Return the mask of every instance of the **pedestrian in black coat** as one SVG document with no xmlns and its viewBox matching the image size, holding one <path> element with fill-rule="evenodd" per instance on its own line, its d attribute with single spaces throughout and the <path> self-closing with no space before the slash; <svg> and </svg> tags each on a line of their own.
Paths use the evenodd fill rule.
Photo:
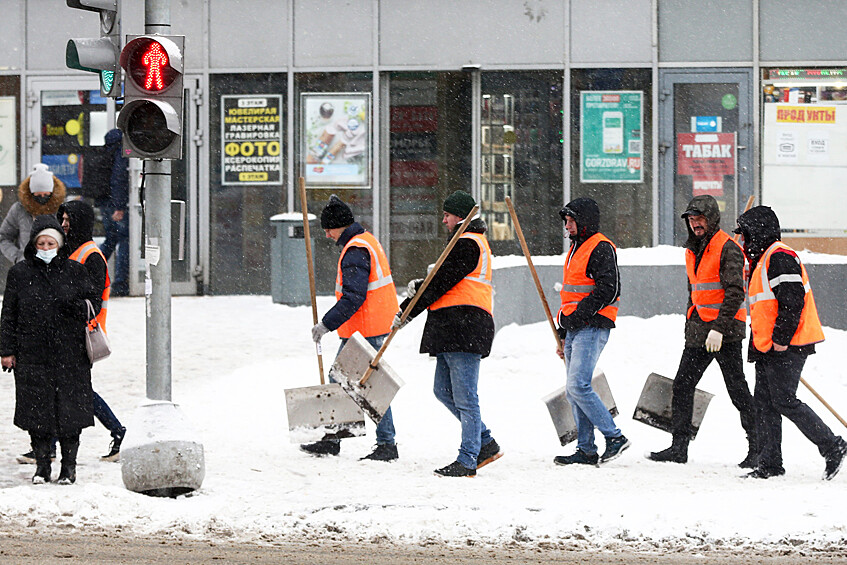
<svg viewBox="0 0 847 565">
<path fill-rule="evenodd" d="M 51 481 L 50 449 L 52 437 L 59 437 L 62 455 L 59 484 L 75 483 L 76 457 L 81 429 L 93 425 L 90 365 L 85 346 L 85 331 L 88 314 L 85 299 L 90 300 L 96 311 L 100 309 L 100 297 L 89 281 L 86 270 L 81 264 L 68 260 L 69 250 L 65 245 L 61 226 L 54 215 L 45 215 L 35 218 L 30 240 L 24 251 L 24 259 L 9 270 L 0 318 L 0 354 L 3 370 L 15 372 L 16 396 L 15 425 L 29 432 L 37 466 L 33 484 Z"/>
</svg>

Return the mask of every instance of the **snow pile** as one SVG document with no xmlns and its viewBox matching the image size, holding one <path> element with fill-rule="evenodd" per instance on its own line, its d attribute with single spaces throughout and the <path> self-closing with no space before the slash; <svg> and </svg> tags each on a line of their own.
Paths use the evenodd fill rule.
<svg viewBox="0 0 847 565">
<path fill-rule="evenodd" d="M 681 315 L 620 319 L 600 360 L 621 413 L 616 421 L 635 446 L 605 467 L 562 468 L 552 465 L 554 455 L 573 452 L 574 444 L 561 448 L 541 397 L 564 384 L 564 372 L 546 322 L 521 327 L 509 326 L 498 332 L 491 357 L 481 364 L 480 394 L 483 417 L 506 454 L 471 480 L 436 478 L 431 471 L 456 459 L 460 426 L 435 399 L 431 390 L 434 361 L 417 353 L 423 320 L 418 318 L 400 332 L 383 357 L 406 382 L 393 403 L 400 460 L 390 464 L 357 461 L 369 452 L 374 441 L 371 421 L 368 437 L 344 440 L 340 457 L 320 459 L 301 453 L 288 436 L 284 389 L 318 384 L 317 363 L 310 338 L 311 310 L 272 304 L 268 296 L 174 298 L 173 304 L 173 397 L 202 438 L 206 456 L 206 478 L 200 491 L 177 499 L 149 498 L 124 489 L 119 464 L 99 462 L 110 440 L 100 424 L 83 432 L 76 486 L 30 485 L 33 467 L 15 464 L 14 456 L 28 450 L 27 435 L 13 426 L 14 381 L 7 373 L 0 380 L 0 531 L 47 530 L 57 527 L 125 535 L 258 542 L 301 540 L 352 540 L 379 543 L 466 543 L 506 546 L 701 552 L 710 549 L 784 548 L 788 551 L 837 550 L 847 542 L 847 471 L 831 482 L 822 482 L 823 459 L 789 422 L 783 427 L 786 476 L 763 481 L 744 480 L 735 464 L 746 455 L 746 440 L 715 363 L 698 386 L 715 394 L 686 465 L 658 464 L 643 459 L 644 452 L 667 447 L 670 435 L 630 419 L 642 387 L 650 371 L 673 378 L 683 346 Z M 144 301 L 136 297 L 111 301 L 108 323 L 114 354 L 94 368 L 95 387 L 126 425 L 145 394 Z M 843 361 L 847 332 L 827 329 L 827 340 L 805 366 L 804 376 L 842 415 L 847 409 L 847 373 Z M 802 387 L 799 394 L 842 436 L 844 428 Z M 334 333 L 323 339 L 324 365 L 328 369 L 339 343 Z M 323 313 L 334 300 L 322 296 L 317 303 Z M 748 381 L 752 383 L 753 367 L 746 363 Z"/>
</svg>

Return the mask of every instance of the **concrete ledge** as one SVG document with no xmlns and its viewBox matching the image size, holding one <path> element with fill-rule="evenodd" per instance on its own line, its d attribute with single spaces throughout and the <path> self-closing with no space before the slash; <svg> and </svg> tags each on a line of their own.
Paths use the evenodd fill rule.
<svg viewBox="0 0 847 565">
<path fill-rule="evenodd" d="M 666 314 L 683 314 L 687 303 L 686 268 L 682 265 L 622 265 L 620 269 L 622 293 L 619 314 L 644 318 Z M 494 318 L 496 330 L 513 323 L 521 325 L 545 321 L 545 315 L 528 267 L 524 265 L 495 268 L 493 275 L 495 294 Z M 808 263 L 804 260 L 811 282 L 819 315 L 824 326 L 840 329 L 847 329 L 847 263 Z M 560 305 L 559 295 L 554 286 L 562 278 L 562 265 L 535 265 L 549 305 L 554 316 Z"/>
</svg>

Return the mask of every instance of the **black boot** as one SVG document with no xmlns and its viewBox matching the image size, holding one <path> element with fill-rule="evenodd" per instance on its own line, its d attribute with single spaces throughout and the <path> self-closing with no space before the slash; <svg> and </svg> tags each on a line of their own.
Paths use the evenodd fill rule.
<svg viewBox="0 0 847 565">
<path fill-rule="evenodd" d="M 31 436 L 31 443 L 35 457 L 36 463 L 36 470 L 32 480 L 32 484 L 43 484 L 51 481 L 51 448 L 52 442 L 50 437 L 43 437 Z"/>
<path fill-rule="evenodd" d="M 687 462 L 687 452 L 689 441 L 687 437 L 679 435 L 674 435 L 671 446 L 664 450 L 657 452 L 652 452 L 648 455 L 648 459 L 659 462 L 671 462 L 683 464 Z"/>
<path fill-rule="evenodd" d="M 744 460 L 737 465 L 741 468 L 755 469 L 758 464 L 758 446 L 754 436 L 748 436 L 748 452 Z"/>
<path fill-rule="evenodd" d="M 62 457 L 61 462 L 61 467 L 59 477 L 57 483 L 61 485 L 69 485 L 75 483 L 76 477 L 76 461 L 79 444 L 79 436 L 71 438 L 60 438 L 60 444 Z"/>
</svg>

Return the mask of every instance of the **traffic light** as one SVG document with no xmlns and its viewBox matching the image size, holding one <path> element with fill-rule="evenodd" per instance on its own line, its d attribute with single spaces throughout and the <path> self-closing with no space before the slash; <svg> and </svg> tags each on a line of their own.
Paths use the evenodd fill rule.
<svg viewBox="0 0 847 565">
<path fill-rule="evenodd" d="M 120 7 L 119 0 L 66 0 L 67 6 L 88 11 L 98 12 L 100 17 L 100 38 L 70 39 L 66 46 L 66 64 L 68 68 L 98 73 L 100 77 L 100 88 L 102 96 L 119 97 L 121 92 L 121 77 L 119 60 L 121 51 L 120 32 Z"/>
<path fill-rule="evenodd" d="M 127 43 L 120 55 L 120 64 L 126 74 L 124 104 L 117 120 L 118 128 L 123 131 L 124 149 L 125 156 L 146 159 L 182 159 L 183 71 L 183 58 L 184 36 L 143 35 L 139 36 L 127 36 Z"/>
</svg>

